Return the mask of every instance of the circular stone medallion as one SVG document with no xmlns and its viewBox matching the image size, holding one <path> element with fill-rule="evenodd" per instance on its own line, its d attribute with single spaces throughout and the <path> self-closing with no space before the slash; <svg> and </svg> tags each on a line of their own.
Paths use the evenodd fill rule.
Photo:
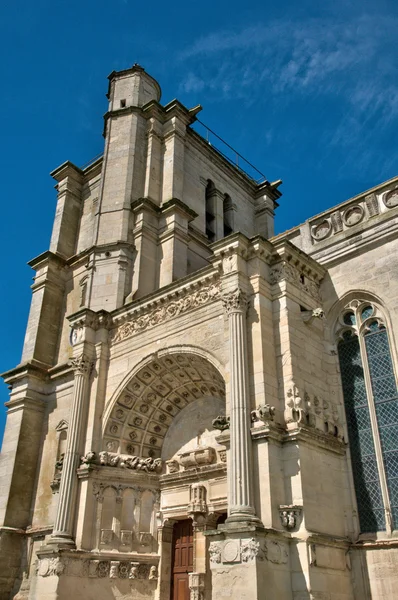
<svg viewBox="0 0 398 600">
<path fill-rule="evenodd" d="M 239 558 L 239 544 L 235 541 L 230 540 L 232 541 L 228 541 L 224 544 L 223 551 L 223 562 L 234 562 L 238 560 Z"/>
<path fill-rule="evenodd" d="M 350 207 L 344 212 L 343 217 L 344 223 L 349 227 L 353 226 L 360 222 L 363 218 L 364 214 L 364 210 L 361 206 L 357 205 L 357 206 Z"/>
<path fill-rule="evenodd" d="M 319 241 L 324 239 L 330 234 L 331 230 L 331 225 L 328 220 L 325 219 L 325 220 L 317 224 L 312 227 L 311 234 L 314 239 Z"/>
<path fill-rule="evenodd" d="M 383 201 L 385 205 L 389 208 L 392 208 L 398 205 L 398 189 L 395 189 L 388 192 L 383 196 Z"/>
</svg>

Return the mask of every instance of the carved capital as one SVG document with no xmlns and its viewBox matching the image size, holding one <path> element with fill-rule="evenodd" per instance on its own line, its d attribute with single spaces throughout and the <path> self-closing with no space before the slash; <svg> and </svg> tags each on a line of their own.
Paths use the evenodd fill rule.
<svg viewBox="0 0 398 600">
<path fill-rule="evenodd" d="M 233 291 L 223 294 L 222 298 L 222 302 L 225 310 L 228 315 L 238 312 L 242 313 L 246 313 L 248 306 L 248 299 L 246 294 L 239 288 L 238 288 Z"/>
<path fill-rule="evenodd" d="M 85 354 L 81 354 L 80 356 L 72 358 L 70 362 L 75 374 L 86 375 L 90 375 L 93 365 L 93 363 L 89 357 Z"/>
</svg>

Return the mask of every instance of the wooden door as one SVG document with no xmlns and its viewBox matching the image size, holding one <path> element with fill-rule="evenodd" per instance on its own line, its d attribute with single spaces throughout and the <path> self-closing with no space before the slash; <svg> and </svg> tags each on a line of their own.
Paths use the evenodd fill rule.
<svg viewBox="0 0 398 600">
<path fill-rule="evenodd" d="M 189 573 L 193 571 L 193 533 L 192 522 L 189 518 L 188 520 L 180 521 L 174 524 L 173 531 L 172 571 L 171 600 L 189 600 L 190 596 L 189 585 Z"/>
</svg>

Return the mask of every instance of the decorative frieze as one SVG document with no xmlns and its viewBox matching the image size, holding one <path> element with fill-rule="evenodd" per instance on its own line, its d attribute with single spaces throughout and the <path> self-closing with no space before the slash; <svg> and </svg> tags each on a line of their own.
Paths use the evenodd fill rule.
<svg viewBox="0 0 398 600">
<path fill-rule="evenodd" d="M 158 577 L 158 570 L 157 565 L 130 561 L 87 559 L 73 558 L 66 556 L 61 557 L 43 558 L 39 560 L 38 571 L 38 575 L 42 577 L 57 576 L 65 575 L 76 577 L 104 578 L 115 579 L 145 579 L 151 581 L 157 581 Z"/>
<path fill-rule="evenodd" d="M 287 562 L 288 558 L 288 547 L 286 543 L 274 539 L 270 539 L 259 537 L 252 537 L 250 538 L 229 538 L 225 540 L 212 541 L 209 545 L 210 566 L 214 569 L 226 565 L 236 563 L 251 563 L 255 561 L 268 561 L 277 564 L 283 564 Z"/>
<path fill-rule="evenodd" d="M 42 577 L 46 577 L 55 575 L 58 576 L 62 575 L 65 569 L 65 562 L 59 558 L 55 557 L 53 558 L 45 558 L 40 560 L 38 570 L 38 575 Z"/>
<path fill-rule="evenodd" d="M 215 301 L 220 298 L 220 283 L 217 281 L 210 284 L 199 283 L 197 289 L 185 288 L 167 297 L 159 299 L 158 301 L 137 309 L 128 315 L 128 321 L 125 322 L 111 332 L 111 341 L 116 343 L 168 321 L 180 315 Z"/>
<path fill-rule="evenodd" d="M 159 457 L 155 459 L 151 457 L 143 458 L 137 456 L 124 454 L 119 454 L 111 452 L 103 451 L 99 453 L 99 460 L 101 465 L 106 466 L 125 468 L 138 471 L 149 472 L 158 472 L 161 470 L 163 462 Z"/>
<path fill-rule="evenodd" d="M 371 193 L 361 197 L 357 198 L 350 203 L 329 213 L 323 215 L 310 223 L 310 232 L 314 244 L 321 242 L 343 231 L 347 231 L 359 224 L 363 223 L 384 211 L 395 208 L 398 204 L 398 188 L 394 188 L 382 193 Z"/>
</svg>

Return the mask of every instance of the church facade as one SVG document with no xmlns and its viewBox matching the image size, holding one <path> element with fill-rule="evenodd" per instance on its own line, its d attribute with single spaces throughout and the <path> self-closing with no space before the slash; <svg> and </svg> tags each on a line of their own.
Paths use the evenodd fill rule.
<svg viewBox="0 0 398 600">
<path fill-rule="evenodd" d="M 139 66 L 109 75 L 104 155 L 82 169 L 67 161 L 53 172 L 58 198 L 50 249 L 29 263 L 36 273 L 21 364 L 2 376 L 11 389 L 0 466 L 0 600 L 133 599 L 148 600 L 393 600 L 398 581 L 398 396 L 396 383 L 398 323 L 398 176 L 275 237 L 273 225 L 281 181 L 254 181 L 191 128 L 201 107 L 188 109 L 176 100 L 162 106 L 159 84 Z"/>
</svg>

